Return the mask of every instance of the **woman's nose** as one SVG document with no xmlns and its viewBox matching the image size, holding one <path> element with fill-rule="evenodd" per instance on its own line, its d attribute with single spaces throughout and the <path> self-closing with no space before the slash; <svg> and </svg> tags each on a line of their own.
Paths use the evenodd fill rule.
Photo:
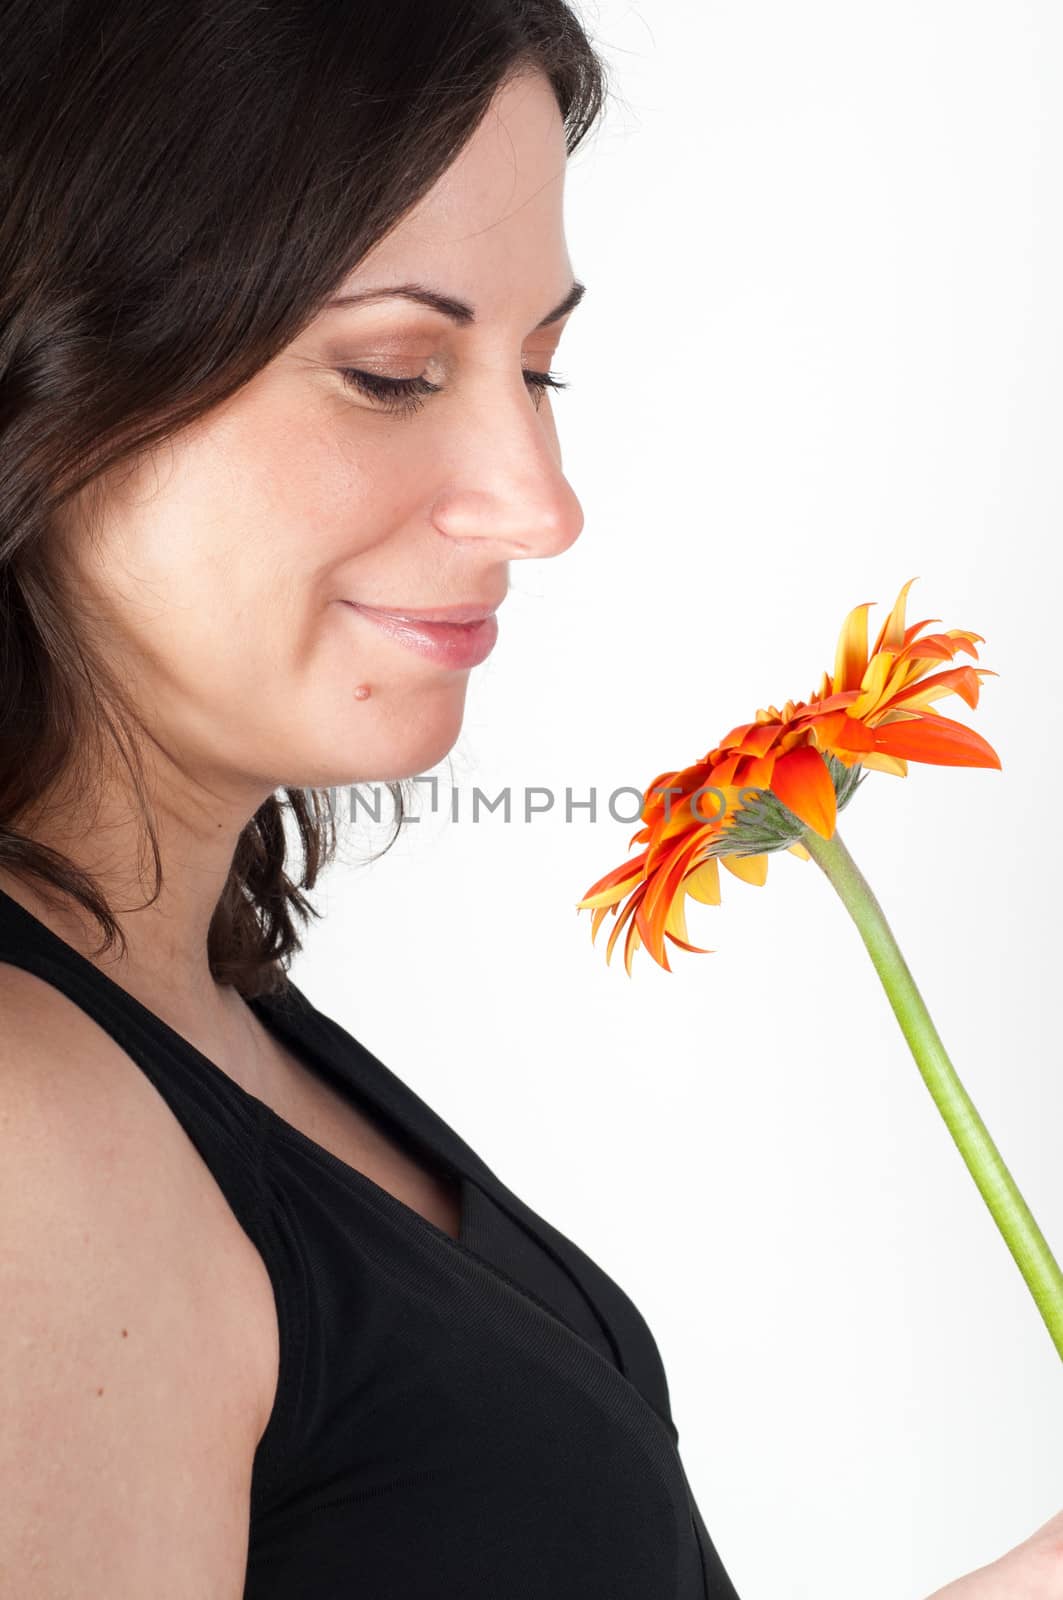
<svg viewBox="0 0 1063 1600">
<path fill-rule="evenodd" d="M 554 424 L 518 395 L 514 404 L 496 409 L 491 426 L 476 426 L 473 437 L 455 450 L 456 480 L 434 500 L 432 522 L 442 534 L 459 543 L 491 544 L 499 560 L 559 556 L 574 543 L 585 525 L 581 503 L 562 472 Z"/>
</svg>

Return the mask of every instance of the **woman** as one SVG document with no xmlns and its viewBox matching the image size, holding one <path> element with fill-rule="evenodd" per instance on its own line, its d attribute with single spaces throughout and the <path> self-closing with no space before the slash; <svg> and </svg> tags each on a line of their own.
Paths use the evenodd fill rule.
<svg viewBox="0 0 1063 1600">
<path fill-rule="evenodd" d="M 463 0 L 347 6 L 332 0 L 6 2 L 0 39 L 3 270 L 0 276 L 0 969 L 5 1287 L 0 1565 L 7 1594 L 277 1600 L 716 1600 L 736 1594 L 689 1493 L 653 1335 L 621 1288 L 507 1188 L 438 1116 L 286 978 L 312 887 L 334 844 L 327 789 L 438 763 L 459 733 L 469 670 L 490 649 L 511 560 L 561 554 L 580 534 L 582 511 L 563 475 L 549 398 L 551 362 L 578 297 L 561 225 L 564 165 L 605 101 L 602 67 L 563 0 Z M 291 818 L 304 856 L 300 875 L 286 871 Z"/>
</svg>

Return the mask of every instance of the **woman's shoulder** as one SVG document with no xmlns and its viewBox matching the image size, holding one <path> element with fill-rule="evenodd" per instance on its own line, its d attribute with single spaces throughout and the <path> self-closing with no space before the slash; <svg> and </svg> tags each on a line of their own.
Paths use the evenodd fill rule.
<svg viewBox="0 0 1063 1600">
<path fill-rule="evenodd" d="M 5 1489 L 0 1515 L 0 1562 L 20 1592 L 30 1593 L 43 1561 L 54 1580 L 71 1593 L 91 1570 L 95 1588 L 114 1596 L 146 1593 L 162 1566 L 182 1571 L 193 1593 L 240 1594 L 246 1557 L 250 1479 L 259 1423 L 223 1292 L 224 1262 L 189 1243 L 204 1211 L 175 1142 L 147 1112 L 135 1080 L 105 1071 L 83 1028 L 32 975 L 3 969 L 0 976 L 0 1263 L 5 1314 L 0 1325 L 0 1391 L 5 1395 L 0 1467 Z"/>
<path fill-rule="evenodd" d="M 117 1319 L 124 1324 L 142 1317 L 141 1333 L 162 1361 L 188 1340 L 197 1351 L 196 1390 L 223 1397 L 230 1417 L 243 1406 L 257 1439 L 271 1403 L 276 1327 L 272 1288 L 262 1258 L 238 1223 L 206 1163 L 163 1097 L 113 1037 L 59 989 L 25 969 L 0 961 L 0 1167 L 4 1171 L 4 1226 L 26 1238 L 38 1231 L 56 1280 L 90 1285 L 93 1304 L 129 1308 Z"/>
</svg>

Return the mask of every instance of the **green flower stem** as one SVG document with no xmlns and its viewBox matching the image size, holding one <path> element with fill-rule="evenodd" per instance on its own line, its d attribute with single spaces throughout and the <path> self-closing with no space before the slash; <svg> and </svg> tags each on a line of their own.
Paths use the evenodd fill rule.
<svg viewBox="0 0 1063 1600">
<path fill-rule="evenodd" d="M 830 841 L 809 829 L 800 840 L 831 882 L 857 926 L 923 1078 L 1036 1303 L 1059 1355 L 1063 1358 L 1063 1275 L 1040 1229 L 950 1061 L 928 1011 L 877 900 L 836 831 Z"/>
</svg>

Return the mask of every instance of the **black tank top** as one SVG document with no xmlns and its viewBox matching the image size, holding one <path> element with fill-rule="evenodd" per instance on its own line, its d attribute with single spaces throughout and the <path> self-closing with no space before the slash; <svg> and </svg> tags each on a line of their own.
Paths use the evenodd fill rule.
<svg viewBox="0 0 1063 1600">
<path fill-rule="evenodd" d="M 448 1172 L 461 1185 L 462 1221 L 458 1240 L 281 1118 L 0 889 L 0 960 L 24 968 L 59 989 L 109 1033 L 150 1079 L 190 1137 L 268 1270 L 276 1300 L 281 1365 L 274 1407 L 253 1461 L 245 1600 L 738 1600 L 694 1502 L 679 1455 L 664 1370 L 653 1336 L 631 1299 L 585 1253 L 522 1202 L 421 1098 L 297 988 L 246 1002 L 273 1036 L 425 1163 Z"/>
</svg>

